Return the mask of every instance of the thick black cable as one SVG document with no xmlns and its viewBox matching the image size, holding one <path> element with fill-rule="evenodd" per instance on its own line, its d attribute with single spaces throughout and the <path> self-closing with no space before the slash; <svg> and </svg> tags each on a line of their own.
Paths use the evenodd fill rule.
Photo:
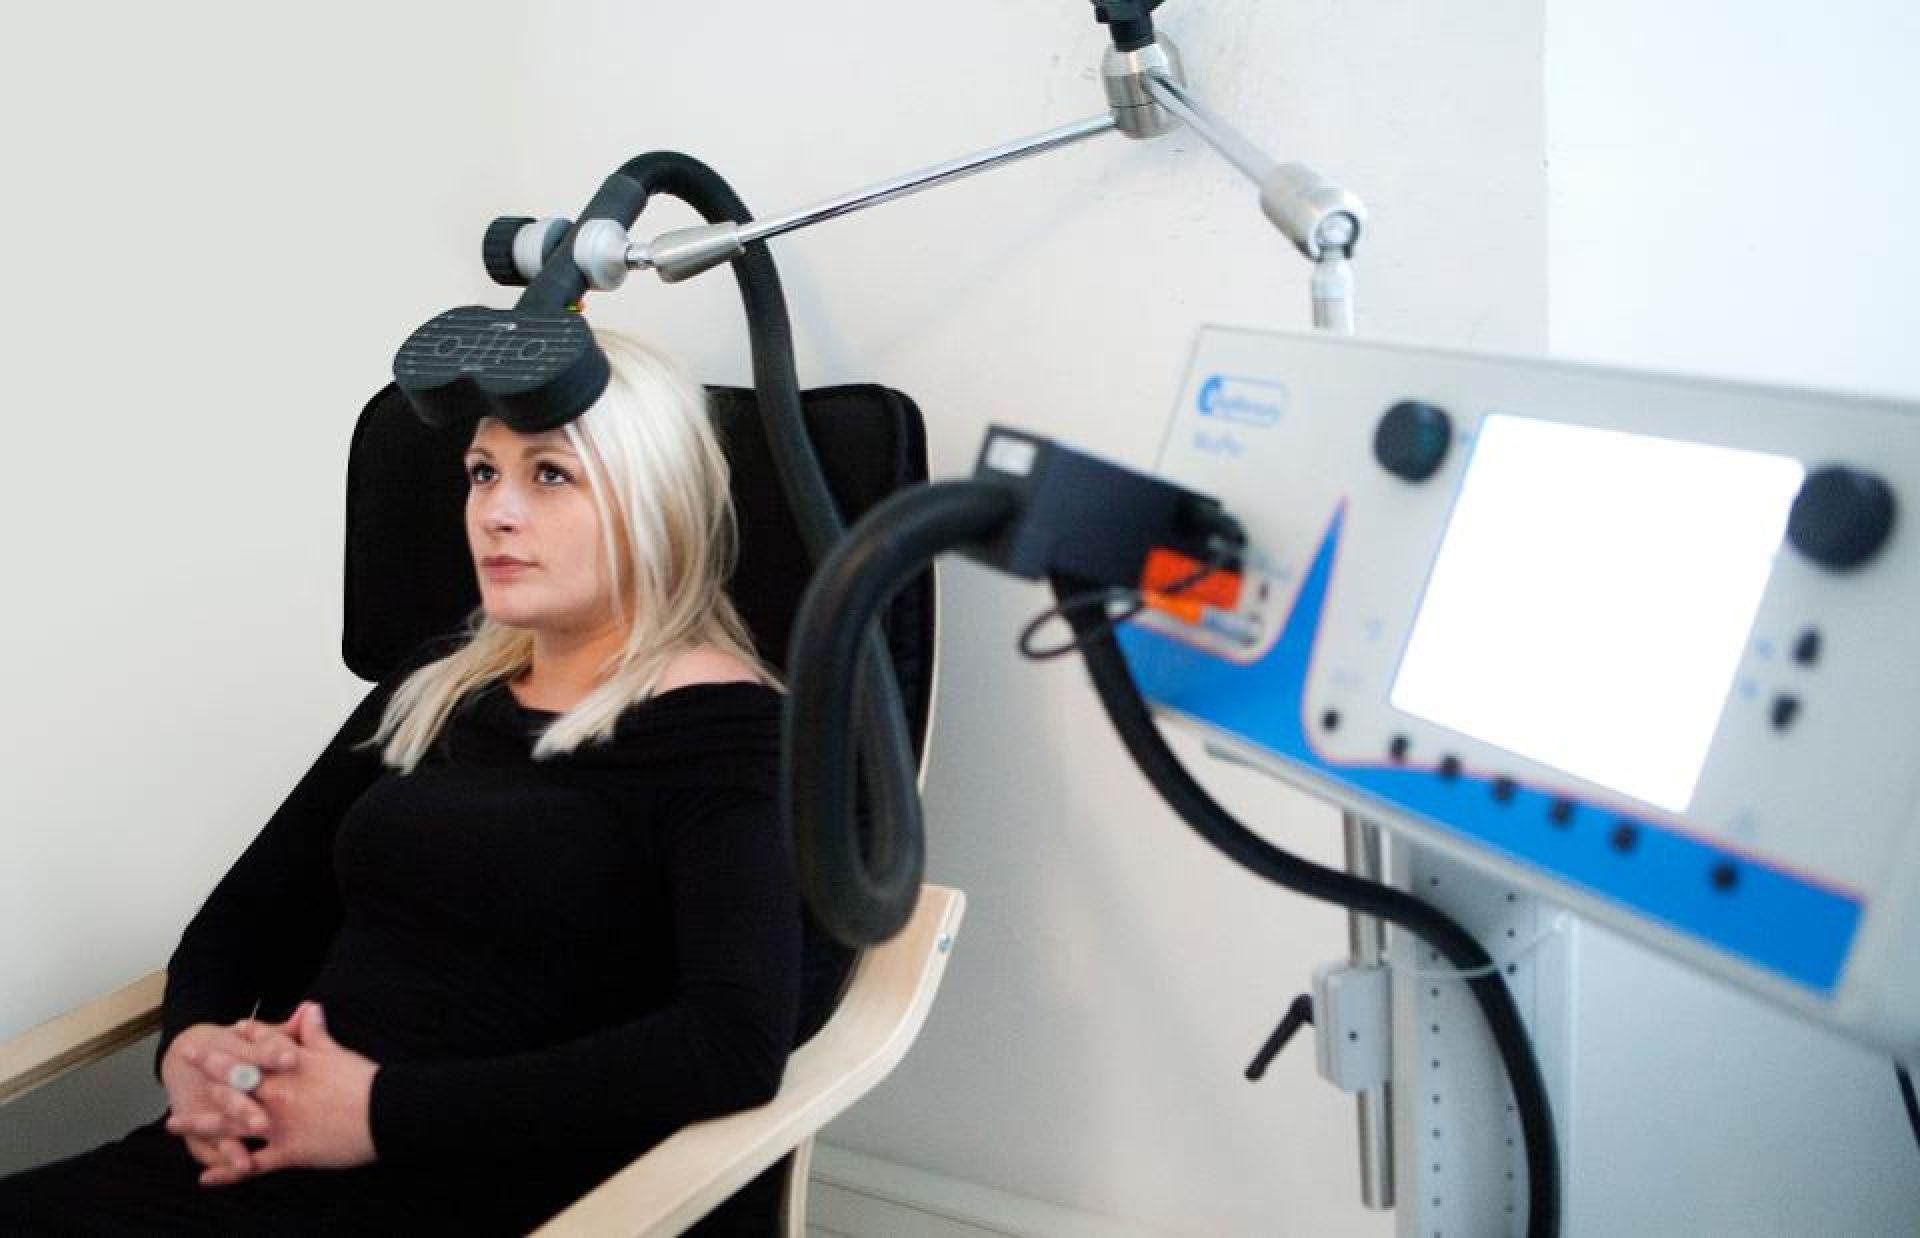
<svg viewBox="0 0 1920 1238">
<path fill-rule="evenodd" d="M 846 528 L 805 425 L 788 311 L 778 273 L 765 242 L 752 242 L 731 262 L 749 329 L 753 373 L 760 420 L 780 484 L 804 544 L 816 567 L 823 562 Z M 913 742 L 891 656 L 877 631 L 858 649 L 858 710 L 844 725 L 860 742 L 862 759 L 844 775 L 864 783 L 874 822 L 871 862 L 883 872 L 882 888 L 892 891 L 910 867 L 912 881 L 900 922 L 910 913 L 920 877 L 919 858 L 888 854 L 896 840 L 918 839 L 922 832 Z M 593 218 L 612 218 L 629 228 L 654 194 L 662 192 L 685 202 L 709 222 L 749 223 L 753 216 L 728 183 L 703 162 L 679 152 L 657 151 L 635 156 L 610 175 L 581 214 L 574 231 Z M 522 307 L 565 307 L 583 297 L 588 284 L 572 260 L 572 231 L 518 302 Z M 820 903 L 815 914 L 842 944 L 861 945 L 827 923 Z"/>
<path fill-rule="evenodd" d="M 1066 613 L 1078 632 L 1086 665 L 1108 716 L 1134 760 L 1158 792 L 1201 837 L 1241 865 L 1289 889 L 1395 923 L 1424 939 L 1463 972 L 1487 967 L 1493 960 L 1474 938 L 1438 908 L 1391 887 L 1299 859 L 1258 837 L 1237 821 L 1196 782 L 1166 744 L 1147 709 L 1110 629 L 1083 611 Z M 1559 1175 L 1557 1143 L 1545 1084 L 1516 1004 L 1498 973 L 1473 975 L 1467 981 L 1486 1018 L 1509 1077 L 1522 1130 L 1529 1178 L 1528 1238 L 1550 1238 L 1559 1232 Z M 1065 599 L 1085 589 L 1085 583 L 1055 577 L 1051 582 L 1056 598 Z"/>
<path fill-rule="evenodd" d="M 1903 1063 L 1895 1061 L 1896 1076 L 1903 1099 L 1908 1119 L 1917 1144 L 1920 1144 L 1920 1099 L 1916 1098 L 1915 1086 L 1912 1077 Z"/>
<path fill-rule="evenodd" d="M 884 606 L 945 550 L 987 539 L 1013 514 L 1016 499 L 1006 487 L 968 479 L 908 488 L 875 505 L 843 538 L 815 574 L 803 598 L 792 635 L 793 663 L 782 741 L 784 807 L 793 826 L 802 891 L 820 922 L 844 944 L 866 946 L 888 939 L 904 925 L 915 904 L 925 847 L 919 821 L 884 825 L 899 832 L 879 873 L 862 860 L 850 788 L 854 700 L 845 672 Z"/>
</svg>

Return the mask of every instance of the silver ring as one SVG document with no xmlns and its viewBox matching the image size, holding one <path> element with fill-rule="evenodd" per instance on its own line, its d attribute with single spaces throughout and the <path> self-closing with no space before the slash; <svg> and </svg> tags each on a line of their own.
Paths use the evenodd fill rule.
<svg viewBox="0 0 1920 1238">
<path fill-rule="evenodd" d="M 229 1086 L 242 1092 L 251 1093 L 261 1084 L 263 1076 L 260 1068 L 250 1063 L 240 1062 L 230 1067 L 226 1075 L 226 1080 Z"/>
</svg>

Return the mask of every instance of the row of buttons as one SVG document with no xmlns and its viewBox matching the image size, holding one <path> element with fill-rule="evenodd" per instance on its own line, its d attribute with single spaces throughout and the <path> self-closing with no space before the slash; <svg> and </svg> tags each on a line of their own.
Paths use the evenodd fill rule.
<svg viewBox="0 0 1920 1238">
<path fill-rule="evenodd" d="M 1633 852 L 1639 843 L 1640 825 L 1628 819 L 1619 818 L 1608 838 L 1614 849 L 1624 854 Z M 1555 797 L 1548 805 L 1547 818 L 1557 828 L 1570 828 L 1578 811 L 1576 803 L 1565 797 Z M 1730 892 L 1738 883 L 1738 868 L 1730 861 L 1721 861 L 1709 872 L 1709 881 L 1715 890 Z M 1518 784 L 1511 777 L 1497 776 L 1490 785 L 1491 798 L 1500 803 L 1512 802 L 1518 791 Z M 1463 767 L 1459 757 L 1453 754 L 1443 754 L 1435 770 L 1442 781 L 1452 782 L 1460 777 Z M 1402 733 L 1393 737 L 1388 746 L 1388 755 L 1394 764 L 1405 764 L 1411 750 L 1411 739 Z M 1329 709 L 1321 717 L 1322 727 L 1330 732 L 1340 725 L 1339 711 Z"/>
</svg>

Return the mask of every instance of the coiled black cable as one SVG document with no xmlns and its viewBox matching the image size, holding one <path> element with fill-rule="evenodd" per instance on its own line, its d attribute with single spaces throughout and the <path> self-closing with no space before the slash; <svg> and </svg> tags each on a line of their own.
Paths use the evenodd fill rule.
<svg viewBox="0 0 1920 1238">
<path fill-rule="evenodd" d="M 925 864 L 913 742 L 892 660 L 877 631 L 857 645 L 858 698 L 853 716 L 839 720 L 846 738 L 861 747 L 856 776 L 866 789 L 873 822 L 870 845 L 863 851 L 857 843 L 846 860 L 857 873 L 834 900 L 807 895 L 821 926 L 844 945 L 866 946 L 887 938 L 904 925 L 913 908 Z M 777 270 L 764 241 L 755 241 L 731 261 L 749 328 L 753 375 L 761 423 L 780 484 L 810 557 L 818 567 L 846 530 L 805 426 L 788 312 Z M 583 211 L 574 229 L 595 218 L 611 218 L 630 228 L 653 194 L 664 193 L 684 201 L 709 222 L 749 223 L 753 216 L 727 182 L 703 162 L 678 152 L 654 151 L 633 157 L 607 178 Z M 588 284 L 572 260 L 571 232 L 518 302 L 521 307 L 559 309 L 578 301 Z M 800 665 L 797 635 L 788 662 Z M 846 786 L 839 786 L 842 803 L 850 799 Z M 851 655 L 835 667 L 856 663 Z"/>
<path fill-rule="evenodd" d="M 1394 888 L 1305 861 L 1270 844 L 1239 823 L 1196 782 L 1166 744 L 1140 695 L 1109 626 L 1083 610 L 1063 612 L 1073 625 L 1098 696 L 1133 759 L 1158 792 L 1201 837 L 1242 866 L 1289 889 L 1392 922 L 1420 936 L 1465 973 L 1487 968 L 1492 959 L 1473 937 L 1438 908 Z M 1508 1075 L 1522 1130 L 1529 1180 L 1528 1238 L 1549 1238 L 1559 1232 L 1558 1152 L 1549 1098 L 1525 1028 L 1511 994 L 1497 973 L 1479 972 L 1466 980 L 1484 1013 Z M 1049 583 L 1062 601 L 1085 591 L 1086 584 L 1056 577 Z"/>
<path fill-rule="evenodd" d="M 861 859 L 850 790 L 853 757 L 853 687 L 844 673 L 885 604 L 944 551 L 989 538 L 1014 511 L 1014 495 L 1002 485 L 974 481 L 949 481 L 904 489 L 875 506 L 853 528 L 816 573 L 802 601 L 792 634 L 793 668 L 783 730 L 783 795 L 794 834 L 802 889 L 817 917 L 850 944 L 871 945 L 894 935 L 912 909 L 919 882 L 901 889 L 889 874 L 875 875 Z M 895 841 L 895 854 L 922 855 L 924 846 L 918 815 L 910 820 L 913 836 Z"/>
</svg>

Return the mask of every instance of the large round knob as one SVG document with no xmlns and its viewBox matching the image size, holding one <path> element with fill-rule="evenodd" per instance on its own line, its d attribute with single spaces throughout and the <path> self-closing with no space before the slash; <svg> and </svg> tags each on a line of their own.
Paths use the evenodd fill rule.
<svg viewBox="0 0 1920 1238">
<path fill-rule="evenodd" d="M 1424 482 L 1437 471 L 1446 456 L 1451 440 L 1451 425 L 1448 415 L 1437 407 L 1415 401 L 1403 401 L 1392 406 L 1382 417 L 1376 429 L 1373 446 L 1375 458 L 1387 471 L 1409 482 Z"/>
<path fill-rule="evenodd" d="M 1787 529 L 1788 542 L 1813 561 L 1829 569 L 1844 570 L 1861 565 L 1877 553 L 1890 533 L 1895 515 L 1895 496 L 1885 482 L 1872 474 L 1833 464 L 1810 472 L 1793 503 Z"/>
</svg>

